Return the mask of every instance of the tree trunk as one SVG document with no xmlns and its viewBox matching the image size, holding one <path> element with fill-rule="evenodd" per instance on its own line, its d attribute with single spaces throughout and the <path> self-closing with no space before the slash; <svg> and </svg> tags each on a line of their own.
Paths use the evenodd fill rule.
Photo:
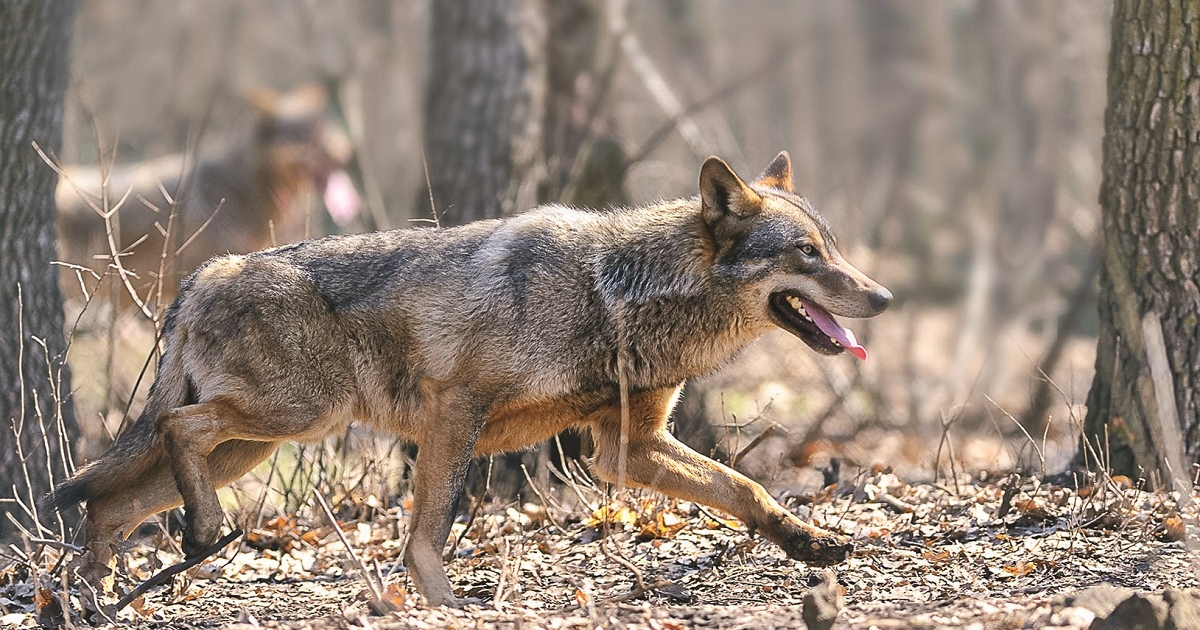
<svg viewBox="0 0 1200 630">
<path fill-rule="evenodd" d="M 7 0 L 0 4 L 0 424 L 0 497 L 15 497 L 27 505 L 49 489 L 53 481 L 63 478 L 68 445 L 60 439 L 77 434 L 70 398 L 70 375 L 65 360 L 63 304 L 56 269 L 49 264 L 55 257 L 55 172 L 38 157 L 33 142 L 52 155 L 60 149 L 63 99 L 68 76 L 68 53 L 75 2 L 68 0 Z M 0 503 L 0 533 L 11 533 L 6 511 L 27 524 L 25 510 L 7 501 Z M 42 522 L 50 522 L 52 515 L 42 515 Z"/>
<path fill-rule="evenodd" d="M 606 106 L 616 66 L 616 46 L 609 29 L 607 0 L 559 0 L 545 4 L 548 27 L 546 42 L 546 91 L 542 141 L 545 174 L 539 183 L 537 203 L 562 203 L 579 207 L 600 208 L 625 205 L 629 202 L 623 179 L 628 166 L 628 157 L 615 135 L 615 120 Z"/>
<path fill-rule="evenodd" d="M 431 2 L 430 58 L 426 86 L 424 147 L 430 187 L 418 194 L 419 217 L 431 218 L 430 195 L 443 225 L 458 225 L 479 219 L 500 217 L 517 209 L 518 196 L 525 191 L 539 152 L 544 78 L 542 51 L 545 34 L 544 23 L 533 0 L 460 0 Z"/>
<path fill-rule="evenodd" d="M 1121 474 L 1157 473 L 1185 480 L 1200 448 L 1200 382 L 1200 283 L 1200 44 L 1200 0 L 1117 0 L 1113 13 L 1101 194 L 1103 230 L 1100 272 L 1100 332 L 1095 376 L 1089 395 L 1081 462 L 1094 465 L 1096 455 Z"/>
</svg>

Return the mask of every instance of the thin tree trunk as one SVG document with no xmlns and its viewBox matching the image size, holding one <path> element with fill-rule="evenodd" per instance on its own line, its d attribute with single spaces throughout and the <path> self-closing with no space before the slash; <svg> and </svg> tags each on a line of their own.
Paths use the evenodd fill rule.
<svg viewBox="0 0 1200 630">
<path fill-rule="evenodd" d="M 431 218 L 430 193 L 443 225 L 457 225 L 484 218 L 500 217 L 517 209 L 518 196 L 524 193 L 540 152 L 540 131 L 544 85 L 542 52 L 546 28 L 532 0 L 436 0 L 431 2 L 430 54 L 426 86 L 424 147 L 430 187 L 418 194 L 419 217 Z"/>
<path fill-rule="evenodd" d="M 0 3 L 0 426 L 0 497 L 16 497 L 24 503 L 41 496 L 55 479 L 64 478 L 63 449 L 70 447 L 60 443 L 57 422 L 60 417 L 69 436 L 76 435 L 74 413 L 68 397 L 71 387 L 65 356 L 63 304 L 55 268 L 50 263 L 55 257 L 54 193 L 57 177 L 35 152 L 33 142 L 48 152 L 57 152 L 61 144 L 63 99 L 68 75 L 68 49 L 76 3 L 69 0 L 6 0 Z M 27 523 L 23 509 L 8 501 L 0 503 L 0 533 L 11 533 L 6 512 Z"/>
<path fill-rule="evenodd" d="M 1200 0 L 1118 0 L 1114 7 L 1101 193 L 1103 228 L 1100 277 L 1100 335 L 1094 380 L 1088 399 L 1085 435 L 1093 449 L 1085 447 L 1079 458 L 1091 464 L 1092 449 L 1110 461 L 1113 470 L 1130 475 L 1171 471 L 1176 478 L 1188 478 L 1185 461 L 1194 462 L 1200 449 L 1198 366 L 1200 362 L 1200 75 Z"/>
<path fill-rule="evenodd" d="M 558 0 L 545 5 L 548 28 L 546 43 L 546 92 L 542 147 L 546 171 L 539 184 L 537 203 L 563 203 L 576 206 L 595 208 L 626 205 L 629 199 L 624 186 L 624 175 L 628 167 L 628 157 L 616 137 L 615 121 L 607 104 L 617 60 L 615 42 L 609 29 L 607 0 Z"/>
</svg>

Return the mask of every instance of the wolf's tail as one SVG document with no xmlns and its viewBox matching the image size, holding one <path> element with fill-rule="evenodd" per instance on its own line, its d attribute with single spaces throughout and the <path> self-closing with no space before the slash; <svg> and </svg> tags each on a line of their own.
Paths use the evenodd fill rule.
<svg viewBox="0 0 1200 630">
<path fill-rule="evenodd" d="M 178 311 L 185 297 L 186 286 L 167 312 L 162 333 L 165 340 L 165 349 L 159 363 L 155 380 L 150 390 L 147 404 L 136 421 L 119 436 L 104 455 L 80 469 L 70 478 L 57 485 L 42 501 L 46 504 L 61 509 L 127 489 L 162 461 L 166 454 L 156 429 L 157 418 L 161 412 L 194 402 L 194 395 L 183 366 L 179 344 L 180 337 L 175 330 Z"/>
</svg>

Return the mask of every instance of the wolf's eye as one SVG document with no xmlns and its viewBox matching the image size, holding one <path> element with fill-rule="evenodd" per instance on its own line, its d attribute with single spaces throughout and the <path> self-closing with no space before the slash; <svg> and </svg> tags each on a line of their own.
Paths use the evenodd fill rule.
<svg viewBox="0 0 1200 630">
<path fill-rule="evenodd" d="M 797 246 L 801 253 L 807 256 L 812 257 L 816 255 L 817 251 L 815 247 L 811 244 L 803 244 Z"/>
</svg>

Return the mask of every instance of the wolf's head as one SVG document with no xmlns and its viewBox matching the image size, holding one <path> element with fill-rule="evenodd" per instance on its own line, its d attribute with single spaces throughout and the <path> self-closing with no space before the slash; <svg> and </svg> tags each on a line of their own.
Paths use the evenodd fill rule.
<svg viewBox="0 0 1200 630">
<path fill-rule="evenodd" d="M 261 152 L 263 173 L 269 177 L 277 195 L 284 193 L 291 195 L 314 189 L 322 194 L 330 216 L 338 225 L 344 225 L 354 219 L 359 209 L 360 201 L 349 176 L 344 170 L 351 160 L 353 151 L 349 137 L 335 126 L 329 124 L 327 93 L 320 85 L 306 84 L 287 92 L 280 93 L 264 88 L 248 91 L 244 97 L 258 112 L 253 139 L 255 148 Z"/>
<path fill-rule="evenodd" d="M 857 342 L 853 333 L 837 322 L 833 315 L 855 318 L 873 317 L 887 308 L 893 298 L 890 292 L 844 260 L 827 222 L 807 201 L 794 193 L 790 157 L 782 151 L 755 182 L 747 185 L 721 158 L 711 157 L 702 166 L 699 181 L 703 219 L 715 245 L 715 262 L 718 273 L 736 279 L 746 298 L 754 301 L 749 310 L 795 335 L 819 353 L 831 355 L 847 351 L 865 360 L 867 351 Z"/>
</svg>

